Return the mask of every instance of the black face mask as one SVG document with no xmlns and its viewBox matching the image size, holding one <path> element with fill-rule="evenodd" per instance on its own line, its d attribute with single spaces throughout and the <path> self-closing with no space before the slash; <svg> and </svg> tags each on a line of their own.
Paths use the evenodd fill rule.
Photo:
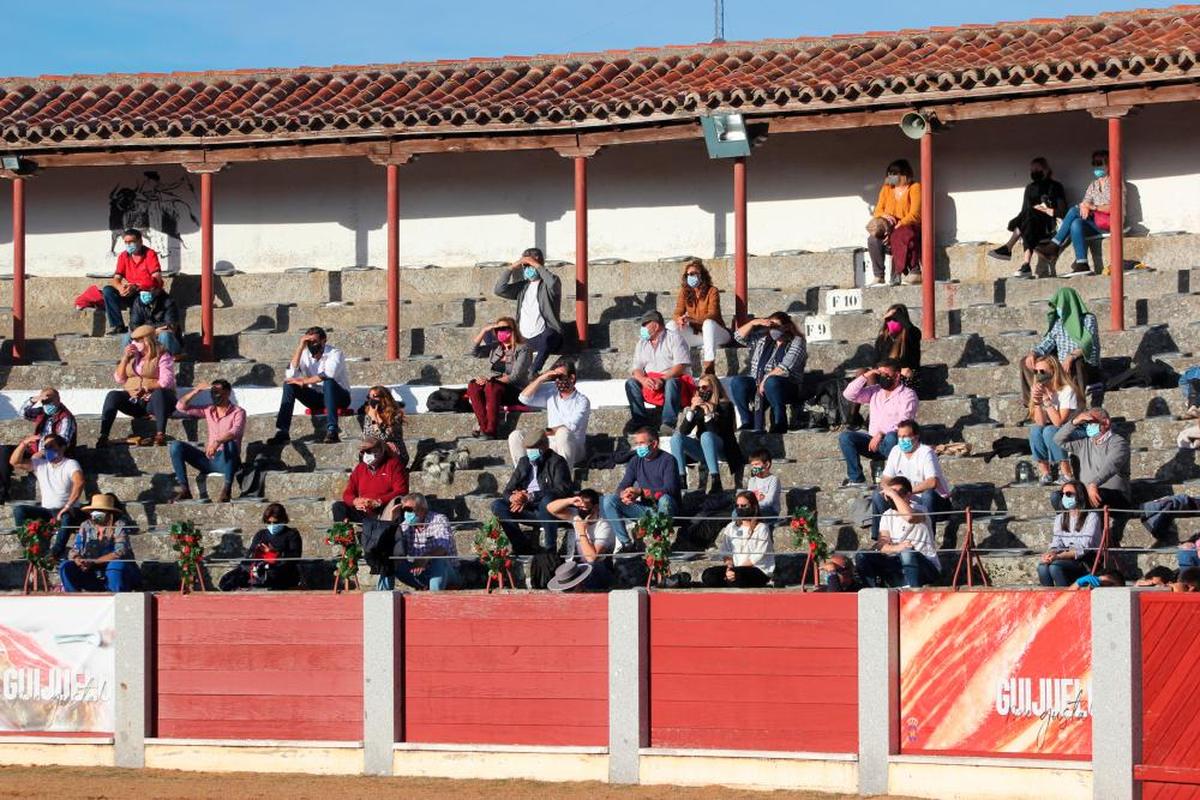
<svg viewBox="0 0 1200 800">
<path fill-rule="evenodd" d="M 1035 372 L 1035 380 L 1039 383 L 1048 383 L 1051 379 L 1051 373 L 1041 370 Z"/>
<path fill-rule="evenodd" d="M 226 399 L 226 395 L 222 392 L 214 392 L 210 391 L 210 396 L 212 400 L 213 404 L 220 405 Z"/>
<path fill-rule="evenodd" d="M 308 350 L 311 355 L 318 358 L 322 353 L 324 349 L 324 343 L 310 343 L 308 346 Z"/>
<path fill-rule="evenodd" d="M 711 399 L 712 395 L 711 390 L 705 391 L 698 391 L 698 395 L 702 401 L 707 401 Z"/>
<path fill-rule="evenodd" d="M 888 375 L 881 374 L 877 376 L 877 385 L 884 390 L 892 388 L 895 384 L 895 377 Z"/>
<path fill-rule="evenodd" d="M 1032 170 L 1030 174 L 1031 180 L 1035 182 L 1039 182 L 1045 179 L 1046 175 L 1045 171 L 1039 170 Z"/>
<path fill-rule="evenodd" d="M 572 383 L 566 379 L 560 379 L 555 382 L 557 390 L 561 393 L 569 393 L 573 388 Z"/>
</svg>

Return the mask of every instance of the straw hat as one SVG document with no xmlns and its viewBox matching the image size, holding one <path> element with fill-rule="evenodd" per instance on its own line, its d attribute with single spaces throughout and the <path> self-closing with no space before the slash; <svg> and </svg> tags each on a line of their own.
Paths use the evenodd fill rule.
<svg viewBox="0 0 1200 800">
<path fill-rule="evenodd" d="M 99 511 L 118 514 L 120 510 L 116 496 L 110 493 L 99 493 L 93 495 L 90 504 L 83 507 L 82 511 L 86 512 Z"/>
<path fill-rule="evenodd" d="M 588 579 L 593 569 L 592 564 L 582 561 L 568 560 L 557 568 L 554 576 L 547 584 L 548 590 L 566 592 L 578 586 Z"/>
</svg>

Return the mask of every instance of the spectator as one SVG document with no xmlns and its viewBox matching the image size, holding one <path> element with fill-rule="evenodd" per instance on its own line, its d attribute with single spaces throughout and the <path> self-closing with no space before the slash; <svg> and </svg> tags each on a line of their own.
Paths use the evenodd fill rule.
<svg viewBox="0 0 1200 800">
<path fill-rule="evenodd" d="M 908 480 L 913 495 L 926 512 L 933 515 L 953 510 L 950 498 L 950 488 L 935 450 L 928 445 L 921 443 L 921 428 L 914 419 L 905 419 L 896 426 L 897 443 L 888 456 L 882 472 L 881 486 L 886 486 L 893 477 L 901 476 Z M 887 507 L 886 498 L 881 487 L 871 497 L 871 523 L 872 539 L 878 539 L 880 528 L 880 519 Z M 929 516 L 931 530 L 936 530 L 937 516 Z"/>
<path fill-rule="evenodd" d="M 616 536 L 612 527 L 600 514 L 601 497 L 595 490 L 584 489 L 574 495 L 554 500 L 548 504 L 547 509 L 552 516 L 571 523 L 574 535 L 568 538 L 565 555 L 582 559 L 589 563 L 594 563 L 613 552 L 616 542 Z"/>
<path fill-rule="evenodd" d="M 1103 409 L 1095 408 L 1079 414 L 1065 423 L 1054 437 L 1055 443 L 1068 454 L 1074 454 L 1079 462 L 1079 480 L 1085 487 L 1091 508 L 1109 508 L 1130 509 L 1130 452 L 1128 440 L 1111 429 L 1111 418 Z M 1076 437 L 1077 426 L 1084 426 L 1085 437 Z"/>
<path fill-rule="evenodd" d="M 14 524 L 17 528 L 23 528 L 32 520 L 48 521 L 59 528 L 51 548 L 52 557 L 61 557 L 67 536 L 66 530 L 78 523 L 79 515 L 75 507 L 84 490 L 84 475 L 79 463 L 66 455 L 66 441 L 58 435 L 52 433 L 39 440 L 38 434 L 31 435 L 18 444 L 10 456 L 9 467 L 33 473 L 36 479 L 39 505 L 18 504 L 12 508 Z M 37 444 L 42 448 L 35 451 Z"/>
<path fill-rule="evenodd" d="M 1029 402 L 1030 436 L 1031 451 L 1039 469 L 1041 486 L 1053 484 L 1051 461 L 1059 465 L 1059 481 L 1063 483 L 1073 480 L 1073 469 L 1069 457 L 1055 442 L 1054 438 L 1062 424 L 1080 410 L 1082 391 L 1064 371 L 1056 358 L 1052 354 L 1038 358 L 1035 364 L 1034 383 Z M 1077 432 L 1077 438 L 1082 437 L 1082 432 Z"/>
<path fill-rule="evenodd" d="M 899 284 L 903 275 L 906 284 L 919 284 L 921 280 L 920 245 L 921 235 L 921 188 L 919 183 L 913 181 L 912 167 L 907 160 L 899 159 L 888 165 L 885 178 L 867 230 L 869 234 L 868 243 L 873 275 L 864 285 L 870 287 L 883 285 L 885 273 L 885 251 L 892 254 L 892 284 Z"/>
<path fill-rule="evenodd" d="M 288 524 L 289 520 L 285 507 L 279 503 L 269 503 L 262 516 L 264 527 L 255 533 L 247 550 L 245 560 L 220 579 L 220 587 L 222 591 L 250 588 L 263 588 L 271 590 L 290 590 L 298 588 L 300 581 L 299 560 L 302 556 L 302 539 L 300 533 Z"/>
<path fill-rule="evenodd" d="M 561 320 L 561 280 L 546 267 L 543 252 L 538 248 L 529 248 L 499 277 L 493 291 L 499 297 L 517 301 L 516 328 L 530 352 L 532 361 L 531 373 L 540 372 L 548 356 L 562 352 L 563 338 Z"/>
<path fill-rule="evenodd" d="M 1110 231 L 1111 182 L 1108 173 L 1108 150 L 1099 150 L 1092 153 L 1092 163 L 1094 179 L 1088 186 L 1081 202 L 1067 211 L 1058 230 L 1050 240 L 1038 246 L 1037 250 L 1052 262 L 1057 258 L 1068 237 L 1071 239 L 1075 258 L 1072 270 L 1066 277 L 1071 278 L 1090 274 L 1086 238 Z"/>
<path fill-rule="evenodd" d="M 631 417 L 625 429 L 626 433 L 651 425 L 651 418 L 646 406 L 647 402 L 662 406 L 662 425 L 673 428 L 683 403 L 683 379 L 692 364 L 688 345 L 678 333 L 665 327 L 662 315 L 655 310 L 645 312 L 639 319 L 640 339 L 635 348 L 633 368 L 625 386 Z"/>
<path fill-rule="evenodd" d="M 41 442 L 48 435 L 55 434 L 66 443 L 63 452 L 68 457 L 73 455 L 76 440 L 77 426 L 74 415 L 62 402 L 58 391 L 52 387 L 45 387 L 38 395 L 28 398 L 21 407 L 21 414 L 23 418 L 33 423 L 33 432 L 39 440 L 26 448 L 30 455 L 36 454 L 43 446 Z M 0 505 L 8 502 L 12 472 L 10 460 L 15 449 L 12 445 L 0 446 Z"/>
<path fill-rule="evenodd" d="M 333 502 L 332 515 L 335 522 L 347 521 L 360 523 L 369 518 L 395 519 L 397 513 L 388 505 L 409 491 L 408 470 L 381 440 L 363 436 L 359 446 L 359 462 L 352 470 L 341 500 Z"/>
<path fill-rule="evenodd" d="M 109 445 L 109 435 L 118 411 L 134 418 L 155 417 L 156 432 L 153 438 L 132 436 L 127 441 L 131 444 L 162 446 L 166 444 L 165 432 L 168 420 L 176 404 L 176 382 L 174 357 L 159 347 L 155 330 L 152 326 L 144 325 L 133 330 L 131 343 L 126 346 L 114 373 L 114 381 L 125 388 L 108 392 L 103 403 L 100 432 L 96 447 L 100 448 Z"/>
<path fill-rule="evenodd" d="M 717 540 L 717 548 L 724 564 L 707 568 L 702 572 L 701 581 L 705 587 L 761 588 L 769 583 L 774 570 L 773 538 L 770 527 L 759 519 L 759 505 L 754 493 L 749 491 L 739 491 L 736 497 L 732 520 L 720 533 Z"/>
<path fill-rule="evenodd" d="M 1030 166 L 1030 182 L 1025 188 L 1020 212 L 1006 225 L 1011 234 L 1007 243 L 987 252 L 990 257 L 1006 261 L 1012 258 L 1012 248 L 1019 239 L 1023 247 L 1023 263 L 1013 276 L 1019 278 L 1033 278 L 1031 263 L 1036 247 L 1052 236 L 1055 231 L 1055 219 L 1064 217 L 1067 211 L 1065 192 L 1061 183 L 1053 179 L 1051 169 L 1046 158 L 1040 157 L 1032 159 Z"/>
<path fill-rule="evenodd" d="M 286 444 L 290 439 L 290 430 L 296 400 L 314 412 L 324 412 L 326 416 L 326 435 L 323 441 L 327 444 L 340 442 L 338 416 L 351 405 L 350 382 L 346 361 L 340 349 L 328 344 L 326 331 L 322 327 L 312 326 L 302 335 L 286 370 L 280 407 L 276 420 L 276 432 L 267 444 Z"/>
<path fill-rule="evenodd" d="M 467 385 L 466 396 L 479 424 L 474 436 L 491 439 L 496 437 L 501 407 L 516 404 L 520 394 L 531 377 L 533 356 L 517 328 L 517 322 L 512 317 L 501 317 L 495 323 L 483 327 L 474 339 L 475 356 L 489 358 L 491 375 L 476 378 Z"/>
<path fill-rule="evenodd" d="M 102 293 L 110 335 L 124 334 L 129 330 L 124 323 L 123 309 L 130 307 L 137 298 L 140 290 L 162 289 L 163 283 L 158 253 L 144 245 L 140 231 L 130 228 L 122 234 L 125 250 L 119 254 L 114 274 L 109 285 L 102 287 Z"/>
<path fill-rule="evenodd" d="M 1116 570 L 1110 569 L 1101 572 L 1097 575 L 1090 574 L 1084 575 L 1076 580 L 1069 588 L 1073 590 L 1089 590 L 1097 588 L 1123 587 L 1127 584 L 1124 575 Z"/>
<path fill-rule="evenodd" d="M 1182 416 L 1188 419 L 1200 419 L 1200 366 L 1193 366 L 1186 369 L 1179 377 L 1178 384 L 1184 399 L 1185 410 Z"/>
<path fill-rule="evenodd" d="M 1169 568 L 1163 565 L 1158 565 L 1147 571 L 1142 578 L 1136 581 L 1135 586 L 1142 587 L 1160 587 L 1171 588 L 1176 582 L 1176 571 Z"/>
<path fill-rule="evenodd" d="M 824 584 L 822 590 L 828 592 L 858 592 L 862 587 L 855 573 L 853 562 L 844 555 L 833 554 L 821 564 L 821 569 L 825 574 Z"/>
<path fill-rule="evenodd" d="M 1198 556 L 1198 546 L 1197 541 L 1200 535 L 1195 535 L 1187 541 L 1181 543 L 1177 552 L 1177 561 L 1178 565 L 1181 570 L 1191 568 L 1200 567 L 1200 556 Z"/>
<path fill-rule="evenodd" d="M 574 469 L 586 453 L 586 439 L 590 410 L 590 399 L 576 389 L 576 366 L 571 360 L 561 360 L 549 370 L 536 376 L 520 393 L 518 399 L 520 403 L 532 407 L 545 408 L 547 413 L 547 433 L 550 449 L 565 459 L 569 469 Z M 514 466 L 524 455 L 524 433 L 515 429 L 508 438 L 509 450 Z"/>
<path fill-rule="evenodd" d="M 670 454 L 661 451 L 657 434 L 651 428 L 641 428 L 633 434 L 632 440 L 634 456 L 626 463 L 626 468 L 615 493 L 604 495 L 601 501 L 601 514 L 617 534 L 618 542 L 617 551 L 630 548 L 633 543 L 624 524 L 624 520 L 636 520 L 653 510 L 673 516 L 678 512 L 680 495 L 677 464 Z"/>
<path fill-rule="evenodd" d="M 729 379 L 729 391 L 740 417 L 740 431 L 760 427 L 751 408 L 752 401 L 764 412 L 763 403 L 770 406 L 771 414 L 770 432 L 781 433 L 787 430 L 787 412 L 790 405 L 800 402 L 807 356 L 806 340 L 789 315 L 783 312 L 776 312 L 767 317 L 750 320 L 735 331 L 734 338 L 737 344 L 750 347 L 748 374 L 734 376 Z"/>
<path fill-rule="evenodd" d="M 527 431 L 524 438 L 525 454 L 517 463 L 501 497 L 494 501 L 490 512 L 498 518 L 516 552 L 529 555 L 535 551 L 519 528 L 518 522 L 540 523 L 542 530 L 542 550 L 551 553 L 557 552 L 557 522 L 547 508 L 551 502 L 572 494 L 571 471 L 563 457 L 549 449 L 546 433 L 539 431 Z"/>
<path fill-rule="evenodd" d="M 382 441 L 406 468 L 409 463 L 409 456 L 404 439 L 403 426 L 406 419 L 402 403 L 396 400 L 390 389 L 381 385 L 375 385 L 368 390 L 366 399 L 359 412 L 363 435 Z"/>
<path fill-rule="evenodd" d="M 905 586 L 916 588 L 939 581 L 941 573 L 933 531 L 926 510 L 912 494 L 912 488 L 908 478 L 896 476 L 883 483 L 886 507 L 880 523 L 880 537 L 875 551 L 857 553 L 855 559 L 856 569 L 865 585 L 875 587 L 901 577 Z"/>
<path fill-rule="evenodd" d="M 775 524 L 782 508 L 782 498 L 781 485 L 778 477 L 771 474 L 772 460 L 768 450 L 760 449 L 751 453 L 749 460 L 750 468 L 750 476 L 747 482 L 747 490 L 753 493 L 758 503 L 761 517 L 769 524 Z"/>
<path fill-rule="evenodd" d="M 176 356 L 181 352 L 181 320 L 178 308 L 175 302 L 159 284 L 147 289 L 139 289 L 132 304 L 130 319 L 131 327 L 137 328 L 143 325 L 149 325 L 155 328 L 160 348 Z M 122 338 L 122 346 L 128 345 L 132 339 L 128 334 Z"/>
<path fill-rule="evenodd" d="M 172 502 L 192 499 L 187 477 L 186 464 L 198 470 L 197 486 L 199 498 L 208 501 L 206 475 L 213 472 L 222 474 L 224 481 L 217 502 L 222 503 L 230 502 L 234 477 L 241 463 L 241 445 L 246 423 L 246 411 L 232 401 L 232 385 L 227 381 L 219 379 L 195 387 L 181 398 L 176 405 L 176 410 L 187 417 L 204 420 L 206 424 L 206 443 L 203 450 L 190 444 L 178 440 L 170 443 L 169 452 L 178 486 Z M 192 400 L 203 390 L 209 390 L 211 403 L 193 407 Z"/>
<path fill-rule="evenodd" d="M 900 366 L 900 377 L 906 385 L 915 390 L 918 373 L 921 363 L 921 331 L 911 320 L 907 307 L 903 304 L 894 304 L 885 311 L 882 324 L 874 344 L 874 364 L 892 358 Z"/>
<path fill-rule="evenodd" d="M 1073 378 L 1076 386 L 1085 391 L 1095 384 L 1103 384 L 1103 377 L 1100 371 L 1100 342 L 1096 317 L 1089 312 L 1077 293 L 1073 289 L 1061 288 L 1049 300 L 1050 310 L 1047 315 L 1048 329 L 1042 340 L 1026 355 L 1021 368 L 1023 402 L 1028 405 L 1031 385 L 1038 357 L 1049 355 L 1056 356 L 1067 374 Z M 1103 397 L 1102 385 L 1092 396 L 1092 405 L 1101 405 Z"/>
<path fill-rule="evenodd" d="M 1172 591 L 1184 593 L 1200 592 L 1200 568 L 1190 567 L 1179 571 L 1177 578 L 1171 587 Z"/>
<path fill-rule="evenodd" d="M 1058 503 L 1062 511 L 1055 516 L 1052 536 L 1049 551 L 1042 555 L 1038 567 L 1039 582 L 1043 586 L 1069 587 L 1080 577 L 1090 572 L 1089 553 L 1099 547 L 1102 533 L 1101 515 L 1090 505 L 1086 490 L 1079 482 L 1073 480 L 1063 485 Z"/>
<path fill-rule="evenodd" d="M 689 346 L 702 348 L 702 374 L 715 374 L 715 350 L 730 341 L 730 332 L 725 326 L 720 307 L 720 292 L 712 283 L 711 275 L 700 259 L 692 258 L 684 263 L 680 289 L 672 320 L 666 323 L 667 329 L 678 333 Z"/>
<path fill-rule="evenodd" d="M 918 403 L 916 393 L 899 381 L 899 365 L 895 360 L 885 359 L 875 368 L 854 379 L 845 389 L 843 395 L 851 403 L 869 403 L 868 432 L 844 430 L 839 436 L 839 443 L 847 468 L 847 476 L 842 486 L 865 486 L 866 482 L 859 456 L 887 459 L 898 438 L 897 427 L 901 421 L 915 419 Z"/>
<path fill-rule="evenodd" d="M 90 504 L 80 510 L 88 515 L 81 524 L 75 536 L 67 559 L 58 564 L 59 577 L 64 592 L 124 592 L 137 590 L 141 582 L 140 572 L 135 562 L 129 536 L 136 531 L 122 520 L 122 514 L 115 496 L 108 494 L 95 494 Z"/>
<path fill-rule="evenodd" d="M 734 407 L 725 396 L 719 380 L 711 373 L 705 373 L 699 380 L 690 404 L 683 412 L 677 429 L 670 439 L 669 451 L 677 462 L 681 489 L 686 487 L 686 462 L 689 457 L 704 463 L 711 484 L 706 488 L 701 480 L 699 491 L 714 495 L 723 491 L 718 461 L 723 458 L 729 464 L 731 472 L 737 475 L 744 466 L 744 457 L 735 435 Z"/>
<path fill-rule="evenodd" d="M 446 515 L 430 511 L 425 495 L 415 493 L 405 495 L 401 501 L 402 520 L 400 532 L 408 559 L 394 560 L 393 565 L 394 576 L 380 576 L 378 588 L 392 590 L 395 579 L 415 589 L 438 591 L 455 588 L 461 584 L 457 564 L 457 550 L 453 532 Z"/>
</svg>

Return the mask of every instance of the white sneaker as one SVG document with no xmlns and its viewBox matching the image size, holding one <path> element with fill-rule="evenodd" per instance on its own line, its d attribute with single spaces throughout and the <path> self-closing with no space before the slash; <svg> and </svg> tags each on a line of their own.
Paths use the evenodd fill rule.
<svg viewBox="0 0 1200 800">
<path fill-rule="evenodd" d="M 883 280 L 875 276 L 871 276 L 866 279 L 864 283 L 864 288 L 872 288 L 877 287 L 883 285 Z"/>
<path fill-rule="evenodd" d="M 903 281 L 905 285 L 920 285 L 922 282 L 922 277 L 920 273 L 910 273 L 904 276 Z"/>
</svg>

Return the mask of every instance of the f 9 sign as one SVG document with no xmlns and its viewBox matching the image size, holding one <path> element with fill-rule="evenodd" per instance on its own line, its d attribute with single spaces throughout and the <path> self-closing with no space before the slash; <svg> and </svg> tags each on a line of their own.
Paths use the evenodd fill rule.
<svg viewBox="0 0 1200 800">
<path fill-rule="evenodd" d="M 804 330 L 805 336 L 808 341 L 829 341 L 832 337 L 829 321 L 827 317 L 823 315 L 810 315 L 804 319 Z"/>
</svg>

